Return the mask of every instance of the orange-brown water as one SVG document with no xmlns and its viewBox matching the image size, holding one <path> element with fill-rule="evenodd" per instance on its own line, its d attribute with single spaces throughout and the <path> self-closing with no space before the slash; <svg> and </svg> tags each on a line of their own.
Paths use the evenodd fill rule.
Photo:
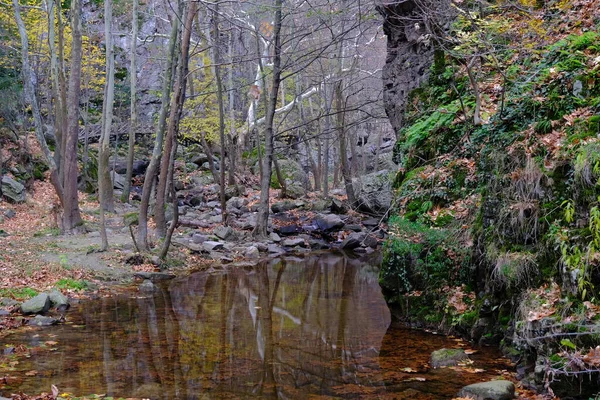
<svg viewBox="0 0 600 400">
<path fill-rule="evenodd" d="M 69 311 L 66 324 L 27 332 L 16 333 L 4 339 L 6 343 L 36 347 L 49 342 L 53 350 L 35 353 L 30 358 L 21 360 L 12 374 L 20 377 L 12 386 L 1 391 L 4 396 L 19 390 L 28 393 L 49 392 L 53 383 L 60 391 L 80 395 L 99 393 L 115 396 L 166 399 L 224 398 L 270 398 L 299 399 L 324 397 L 343 398 L 443 399 L 453 397 L 463 385 L 497 377 L 506 364 L 493 349 L 482 349 L 471 357 L 474 362 L 469 369 L 428 369 L 427 364 L 430 352 L 443 347 L 457 347 L 456 340 L 391 324 L 389 311 L 378 284 L 378 268 L 376 264 L 329 253 L 302 258 L 279 259 L 252 267 L 233 268 L 225 272 L 200 272 L 162 284 L 154 296 L 135 293 L 129 295 L 83 302 Z M 38 372 L 35 376 L 24 375 L 31 370 Z"/>
</svg>

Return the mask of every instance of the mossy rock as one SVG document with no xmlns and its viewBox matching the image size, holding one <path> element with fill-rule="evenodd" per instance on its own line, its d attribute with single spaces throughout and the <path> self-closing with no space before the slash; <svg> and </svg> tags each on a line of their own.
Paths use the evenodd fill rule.
<svg viewBox="0 0 600 400">
<path fill-rule="evenodd" d="M 138 225 L 139 221 L 139 214 L 136 212 L 130 212 L 132 213 L 128 213 L 123 216 L 123 222 L 125 226 L 127 226 Z"/>
<path fill-rule="evenodd" d="M 430 364 L 433 368 L 437 368 L 449 366 L 453 366 L 458 365 L 458 363 L 464 360 L 468 360 L 468 357 L 464 350 L 465 349 L 450 349 L 442 348 L 444 349 L 437 350 L 432 353 L 430 357 Z"/>
</svg>

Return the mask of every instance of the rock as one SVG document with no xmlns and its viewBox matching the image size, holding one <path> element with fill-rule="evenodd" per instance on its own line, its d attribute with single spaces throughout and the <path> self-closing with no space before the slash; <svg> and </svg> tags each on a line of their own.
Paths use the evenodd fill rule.
<svg viewBox="0 0 600 400">
<path fill-rule="evenodd" d="M 113 182 L 113 186 L 115 189 L 122 190 L 124 189 L 126 182 L 126 178 L 119 174 L 115 172 L 114 172 L 110 174 L 110 175 Z"/>
<path fill-rule="evenodd" d="M 281 238 L 277 233 L 273 232 L 269 234 L 269 239 L 276 243 L 279 243 L 281 240 Z"/>
<path fill-rule="evenodd" d="M 356 224 L 347 224 L 345 225 L 344 225 L 343 229 L 347 231 L 360 232 L 362 231 L 362 227 L 360 225 Z"/>
<path fill-rule="evenodd" d="M 248 204 L 248 200 L 240 197 L 232 197 L 226 202 L 227 210 L 229 210 L 235 208 L 239 209 Z"/>
<path fill-rule="evenodd" d="M 430 364 L 433 368 L 437 368 L 445 366 L 453 366 L 457 365 L 460 361 L 468 359 L 468 357 L 463 349 L 450 349 L 442 348 L 444 349 L 437 350 L 432 353 L 430 357 Z"/>
<path fill-rule="evenodd" d="M 69 308 L 70 306 L 68 298 L 56 289 L 54 289 L 48 293 L 48 296 L 51 302 L 52 306 L 58 309 L 65 310 Z"/>
<path fill-rule="evenodd" d="M 373 235 L 369 234 L 365 234 L 365 236 L 362 241 L 362 245 L 366 247 L 373 248 L 373 249 L 377 248 L 378 244 L 379 244 L 377 240 Z"/>
<path fill-rule="evenodd" d="M 318 239 L 312 238 L 308 240 L 310 248 L 313 250 L 322 250 L 329 249 L 331 246 L 325 241 L 321 239 Z"/>
<path fill-rule="evenodd" d="M 177 276 L 176 275 L 168 273 L 158 272 L 146 272 L 140 271 L 133 274 L 134 278 L 137 278 L 151 281 L 153 283 L 169 280 L 173 279 Z"/>
<path fill-rule="evenodd" d="M 292 183 L 286 187 L 286 194 L 289 198 L 294 199 L 298 199 L 304 196 L 305 192 L 305 190 L 303 186 L 298 183 Z"/>
<path fill-rule="evenodd" d="M 361 246 L 363 238 L 364 239 L 366 235 L 367 234 L 354 232 L 347 236 L 347 238 L 341 243 L 341 248 L 347 250 L 352 250 L 357 248 Z"/>
<path fill-rule="evenodd" d="M 366 227 L 374 227 L 379 226 L 380 220 L 381 219 L 374 218 L 370 218 L 363 221 L 362 220 L 362 224 Z"/>
<path fill-rule="evenodd" d="M 458 393 L 458 397 L 469 398 L 480 400 L 508 400 L 513 399 L 515 391 L 515 387 L 512 382 L 504 380 L 495 380 L 493 381 L 478 383 L 466 386 Z"/>
<path fill-rule="evenodd" d="M 26 199 L 26 193 L 24 185 L 13 179 L 5 175 L 1 178 L 1 184 L 2 194 L 6 199 L 14 203 L 23 203 Z"/>
<path fill-rule="evenodd" d="M 192 239 L 193 243 L 197 244 L 201 244 L 206 241 L 208 240 L 208 236 L 207 236 L 203 234 L 195 233 L 192 235 Z"/>
<path fill-rule="evenodd" d="M 357 201 L 360 205 L 359 209 L 363 210 L 376 215 L 382 215 L 388 210 L 391 205 L 392 199 L 392 173 L 388 170 L 384 170 L 369 174 L 353 179 L 352 183 Z"/>
<path fill-rule="evenodd" d="M 258 258 L 260 257 L 260 253 L 258 248 L 255 246 L 250 246 L 245 250 L 244 255 L 246 257 L 252 259 Z"/>
<path fill-rule="evenodd" d="M 0 298 L 0 305 L 8 308 L 13 307 L 19 304 L 16 300 L 9 298 Z"/>
<path fill-rule="evenodd" d="M 287 184 L 288 188 L 295 186 L 302 188 L 308 181 L 308 177 L 306 173 L 300 164 L 292 159 L 288 158 L 278 160 L 278 163 L 280 171 Z"/>
<path fill-rule="evenodd" d="M 306 244 L 304 239 L 300 238 L 287 238 L 289 239 L 284 239 L 282 242 L 283 246 L 290 247 L 295 247 L 299 246 L 302 247 L 306 247 Z"/>
<path fill-rule="evenodd" d="M 27 325 L 34 326 L 48 326 L 57 324 L 59 322 L 57 318 L 48 317 L 40 315 L 36 315 L 34 318 L 30 319 L 27 323 Z"/>
<path fill-rule="evenodd" d="M 321 212 L 331 208 L 332 204 L 332 201 L 327 199 L 316 199 L 310 203 L 310 207 L 311 211 Z"/>
<path fill-rule="evenodd" d="M 416 30 L 414 26 L 427 27 L 431 18 L 428 10 L 418 8 L 414 1 L 388 3 L 378 9 L 383 18 L 383 29 L 387 36 L 387 49 L 394 49 L 388 53 L 382 72 L 383 90 L 383 99 L 386 113 L 395 132 L 399 132 L 403 125 L 403 117 L 409 94 L 427 80 L 434 57 L 435 46 L 427 39 L 423 30 Z M 411 23 L 400 25 L 397 21 L 411 21 Z M 446 21 L 440 20 L 437 26 L 443 26 Z"/>
<path fill-rule="evenodd" d="M 280 246 L 273 244 L 269 244 L 267 249 L 268 253 L 277 255 L 285 253 L 285 250 L 280 247 Z"/>
<path fill-rule="evenodd" d="M 238 184 L 234 184 L 236 185 L 227 186 L 225 189 L 225 198 L 226 200 L 244 195 L 245 191 L 245 186 Z"/>
<path fill-rule="evenodd" d="M 208 162 L 209 159 L 207 155 L 203 153 L 199 153 L 194 155 L 190 158 L 190 162 L 197 165 L 197 166 L 201 166 L 205 163 Z"/>
<path fill-rule="evenodd" d="M 301 228 L 298 226 L 294 224 L 290 225 L 285 225 L 278 228 L 277 229 L 278 233 L 285 236 L 294 235 L 300 232 L 301 232 Z"/>
<path fill-rule="evenodd" d="M 326 232 L 341 229 L 345 224 L 339 216 L 334 214 L 320 214 L 315 218 L 315 222 L 319 229 Z"/>
<path fill-rule="evenodd" d="M 348 208 L 344 202 L 336 198 L 332 198 L 331 201 L 331 212 L 339 214 L 343 214 L 347 213 L 348 209 Z"/>
<path fill-rule="evenodd" d="M 10 312 L 6 310 L 2 309 L 0 309 L 0 317 L 2 317 L 10 315 Z"/>
<path fill-rule="evenodd" d="M 51 302 L 49 296 L 45 293 L 41 293 L 36 296 L 28 300 L 21 304 L 21 312 L 24 314 L 31 314 L 44 313 L 48 311 L 51 306 Z"/>
<path fill-rule="evenodd" d="M 275 214 L 292 210 L 297 209 L 302 207 L 306 204 L 305 203 L 301 201 L 295 201 L 286 200 L 274 203 L 271 205 L 271 209 Z"/>
<path fill-rule="evenodd" d="M 235 233 L 235 232 L 232 227 L 226 226 L 218 226 L 213 230 L 213 234 L 219 238 L 223 240 L 234 239 Z"/>
<path fill-rule="evenodd" d="M 158 289 L 150 279 L 144 279 L 144 281 L 139 285 L 138 290 L 143 293 L 149 293 L 147 294 L 153 293 L 158 290 Z"/>
<path fill-rule="evenodd" d="M 207 252 L 209 252 L 223 249 L 224 248 L 224 244 L 220 242 L 212 241 L 206 241 L 202 243 L 203 249 Z"/>
<path fill-rule="evenodd" d="M 6 210 L 3 213 L 6 218 L 11 219 L 15 217 L 16 216 L 16 212 L 14 210 L 10 209 Z"/>
</svg>

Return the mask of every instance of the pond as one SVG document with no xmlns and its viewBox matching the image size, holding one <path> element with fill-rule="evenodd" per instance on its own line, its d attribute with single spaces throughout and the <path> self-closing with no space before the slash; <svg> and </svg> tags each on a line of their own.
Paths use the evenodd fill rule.
<svg viewBox="0 0 600 400">
<path fill-rule="evenodd" d="M 12 374 L 20 377 L 11 386 L 0 391 L 6 396 L 17 391 L 28 393 L 49 392 L 53 383 L 60 391 L 79 395 L 101 393 L 113 396 L 165 399 L 235 398 L 313 398 L 324 397 L 352 398 L 437 399 L 452 398 L 463 385 L 495 378 L 506 365 L 494 349 L 481 349 L 471 356 L 473 365 L 465 369 L 429 369 L 427 364 L 430 353 L 438 348 L 465 345 L 457 340 L 392 324 L 390 314 L 378 284 L 378 259 L 360 260 L 332 253 L 325 253 L 302 258 L 275 259 L 255 266 L 231 268 L 224 271 L 199 272 L 160 284 L 154 296 L 139 293 L 81 302 L 68 311 L 66 323 L 57 326 L 15 333 L 5 338 L 3 342 L 48 350 L 32 352 L 31 357 L 21 360 Z"/>
</svg>

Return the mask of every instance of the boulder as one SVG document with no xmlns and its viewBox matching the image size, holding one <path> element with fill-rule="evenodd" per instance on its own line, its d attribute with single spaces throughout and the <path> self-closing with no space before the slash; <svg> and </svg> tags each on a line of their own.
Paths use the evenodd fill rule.
<svg viewBox="0 0 600 400">
<path fill-rule="evenodd" d="M 367 234 L 354 232 L 349 235 L 346 238 L 341 244 L 341 248 L 347 250 L 352 250 L 357 248 L 361 246 L 363 238 L 364 239 L 366 235 Z"/>
<path fill-rule="evenodd" d="M 110 175 L 113 182 L 113 186 L 115 189 L 122 190 L 124 189 L 126 182 L 126 178 L 123 176 L 115 172 L 114 172 L 110 174 Z"/>
<path fill-rule="evenodd" d="M 251 259 L 255 259 L 260 257 L 260 253 L 258 248 L 255 246 L 250 246 L 245 250 L 244 255 L 245 257 Z"/>
<path fill-rule="evenodd" d="M 308 180 L 308 176 L 300 164 L 292 159 L 279 159 L 278 163 L 281 173 L 286 182 L 287 186 L 292 190 L 289 191 L 295 191 L 295 189 L 291 189 L 294 186 L 302 188 Z"/>
<path fill-rule="evenodd" d="M 299 208 L 304 206 L 305 204 L 304 202 L 300 201 L 295 201 L 286 200 L 278 202 L 272 204 L 271 207 L 272 212 L 277 214 L 278 213 L 284 212 Z"/>
<path fill-rule="evenodd" d="M 392 178 L 393 174 L 388 170 L 384 170 L 369 174 L 353 179 L 352 183 L 357 201 L 360 206 L 359 208 L 367 212 L 378 215 L 382 215 L 388 210 L 391 205 L 393 196 L 392 191 Z"/>
<path fill-rule="evenodd" d="M 28 300 L 21 304 L 21 312 L 24 314 L 36 314 L 40 313 L 42 314 L 46 312 L 50 309 L 51 305 L 51 301 L 47 293 L 41 293 L 36 296 Z"/>
<path fill-rule="evenodd" d="M 491 381 L 479 383 L 466 386 L 458 393 L 458 397 L 465 398 L 469 398 L 477 400 L 508 400 L 513 399 L 515 391 L 515 387 L 513 383 L 505 380 L 495 380 Z"/>
<path fill-rule="evenodd" d="M 288 247 L 298 247 L 296 246 L 305 247 L 306 245 L 305 240 L 301 238 L 287 238 L 289 239 L 285 239 L 282 241 L 282 245 Z"/>
<path fill-rule="evenodd" d="M 26 198 L 25 194 L 26 194 L 24 185 L 13 179 L 7 176 L 2 176 L 1 185 L 2 193 L 3 197 L 11 202 L 16 203 L 20 203 L 24 202 Z"/>
<path fill-rule="evenodd" d="M 277 233 L 273 232 L 269 234 L 269 239 L 276 243 L 279 243 L 281 240 L 281 238 Z"/>
<path fill-rule="evenodd" d="M 238 184 L 234 184 L 236 185 L 227 186 L 225 189 L 225 196 L 226 200 L 234 197 L 238 197 L 244 195 L 245 191 L 245 186 Z"/>
<path fill-rule="evenodd" d="M 209 252 L 223 249 L 224 248 L 224 244 L 220 242 L 212 241 L 206 241 L 202 243 L 203 249 L 207 252 Z"/>
<path fill-rule="evenodd" d="M 289 198 L 294 199 L 298 199 L 304 196 L 305 192 L 305 190 L 303 186 L 299 183 L 292 183 L 286 187 L 286 194 Z"/>
<path fill-rule="evenodd" d="M 207 236 L 203 234 L 195 233 L 192 235 L 192 239 L 193 243 L 197 244 L 201 244 L 206 241 L 208 240 L 208 236 Z"/>
<path fill-rule="evenodd" d="M 27 325 L 34 326 L 48 326 L 53 325 L 58 323 L 58 319 L 50 317 L 48 317 L 40 315 L 36 315 L 34 318 L 30 319 L 27 323 Z"/>
<path fill-rule="evenodd" d="M 344 202 L 336 198 L 332 198 L 331 201 L 331 211 L 334 213 L 340 214 L 344 214 L 348 212 L 348 208 Z"/>
<path fill-rule="evenodd" d="M 268 253 L 277 255 L 285 253 L 285 250 L 280 247 L 280 246 L 273 244 L 269 244 L 267 249 Z"/>
<path fill-rule="evenodd" d="M 463 349 L 450 349 L 442 348 L 444 349 L 437 350 L 432 353 L 430 357 L 430 365 L 434 368 L 449 366 L 453 366 L 458 365 L 459 362 L 468 359 L 468 357 Z"/>
<path fill-rule="evenodd" d="M 70 306 L 68 298 L 56 289 L 54 289 L 47 294 L 49 298 L 53 307 L 54 307 L 61 310 L 65 310 L 69 308 Z"/>
<path fill-rule="evenodd" d="M 315 222 L 318 228 L 322 231 L 329 231 L 338 230 L 342 228 L 345 224 L 343 220 L 337 215 L 333 214 L 320 214 L 315 218 Z"/>
<path fill-rule="evenodd" d="M 213 234 L 219 238 L 220 239 L 224 240 L 233 239 L 235 235 L 235 231 L 231 227 L 227 226 L 218 226 L 213 230 Z"/>
</svg>

